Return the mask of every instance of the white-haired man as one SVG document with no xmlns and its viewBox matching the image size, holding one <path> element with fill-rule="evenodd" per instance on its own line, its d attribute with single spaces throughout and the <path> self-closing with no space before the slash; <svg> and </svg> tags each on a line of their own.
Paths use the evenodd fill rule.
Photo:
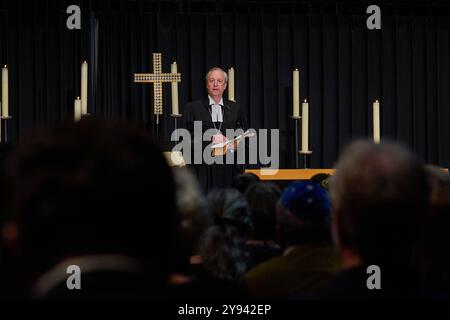
<svg viewBox="0 0 450 320">
<path fill-rule="evenodd" d="M 226 72 L 220 68 L 214 67 L 207 72 L 206 81 L 207 97 L 187 104 L 184 111 L 184 126 L 191 132 L 192 138 L 194 135 L 194 122 L 201 121 L 202 125 L 202 133 L 209 129 L 214 130 L 213 141 L 218 143 L 227 141 L 226 130 L 229 129 L 247 129 L 246 117 L 243 110 L 236 102 L 224 99 L 223 94 L 227 87 L 228 78 Z M 224 164 L 218 164 L 208 165 L 204 163 L 194 165 L 194 169 L 202 187 L 206 192 L 214 188 L 221 187 L 230 187 L 232 182 L 233 177 L 239 170 L 235 163 L 231 164 L 227 163 L 225 154 L 222 161 L 217 161 Z M 201 151 L 203 160 L 203 149 L 212 142 L 206 142 Z M 193 152 L 198 152 L 198 150 L 193 150 Z"/>
</svg>

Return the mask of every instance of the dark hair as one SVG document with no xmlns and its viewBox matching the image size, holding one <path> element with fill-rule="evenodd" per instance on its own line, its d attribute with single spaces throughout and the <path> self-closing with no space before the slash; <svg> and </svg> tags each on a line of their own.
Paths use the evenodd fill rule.
<svg viewBox="0 0 450 320">
<path fill-rule="evenodd" d="M 278 235 L 278 239 L 283 246 L 310 244 L 325 243 L 332 244 L 331 233 L 330 219 L 324 218 L 317 220 L 305 221 L 297 217 L 281 204 L 280 200 L 277 205 L 277 223 L 279 228 Z"/>
<path fill-rule="evenodd" d="M 311 177 L 310 180 L 318 184 L 323 188 L 328 191 L 329 190 L 329 186 L 328 182 L 331 175 L 326 173 L 318 173 Z"/>
<path fill-rule="evenodd" d="M 264 182 L 256 182 L 249 186 L 245 194 L 245 196 L 249 205 L 252 216 L 254 227 L 254 238 L 258 240 L 275 240 L 276 212 L 276 205 L 282 193 L 276 184 Z"/>
<path fill-rule="evenodd" d="M 234 178 L 232 184 L 232 188 L 236 189 L 242 193 L 244 194 L 249 186 L 254 183 L 259 182 L 260 182 L 260 178 L 256 175 L 252 173 L 240 173 L 242 174 L 237 174 Z"/>
<path fill-rule="evenodd" d="M 239 191 L 232 189 L 216 190 L 211 191 L 208 195 L 208 201 L 211 217 L 211 225 L 206 231 L 200 243 L 198 252 L 202 258 L 204 268 L 216 278 L 231 281 L 236 280 L 244 273 L 248 270 L 250 263 L 250 256 L 245 243 L 247 235 L 252 231 L 252 225 L 250 213 L 247 203 L 243 196 Z"/>
<path fill-rule="evenodd" d="M 113 253 L 132 256 L 151 266 L 153 273 L 163 281 L 169 272 L 170 254 L 178 220 L 175 209 L 174 184 L 171 171 L 164 158 L 160 149 L 146 133 L 133 126 L 90 119 L 85 119 L 79 122 L 39 130 L 27 136 L 19 145 L 9 162 L 9 170 L 13 185 L 13 209 L 20 234 L 20 243 L 26 263 L 36 268 L 35 272 L 42 272 L 66 256 L 84 254 Z"/>
</svg>

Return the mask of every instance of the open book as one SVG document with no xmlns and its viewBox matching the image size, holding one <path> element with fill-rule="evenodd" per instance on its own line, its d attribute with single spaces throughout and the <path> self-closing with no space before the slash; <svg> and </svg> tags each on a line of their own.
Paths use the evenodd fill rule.
<svg viewBox="0 0 450 320">
<path fill-rule="evenodd" d="M 251 137 L 255 136 L 255 132 L 250 132 L 250 130 L 247 130 L 247 131 L 231 140 L 227 140 L 226 142 L 218 143 L 211 146 L 212 151 L 211 152 L 212 156 L 220 156 L 226 154 L 226 153 L 233 145 L 237 146 L 242 139 L 247 137 Z"/>
</svg>

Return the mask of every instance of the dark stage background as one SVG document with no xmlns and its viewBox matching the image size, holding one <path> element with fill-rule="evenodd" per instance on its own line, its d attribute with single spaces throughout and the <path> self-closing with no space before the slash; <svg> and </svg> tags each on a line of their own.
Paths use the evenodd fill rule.
<svg viewBox="0 0 450 320">
<path fill-rule="evenodd" d="M 153 131 L 151 85 L 133 84 L 133 72 L 152 72 L 152 52 L 162 52 L 164 72 L 170 72 L 170 63 L 176 60 L 183 79 L 179 87 L 180 113 L 187 101 L 205 97 L 204 75 L 211 66 L 234 67 L 236 74 L 236 100 L 246 108 L 249 125 L 253 128 L 280 129 L 280 167 L 291 168 L 295 165 L 292 113 L 292 69 L 300 68 L 300 96 L 310 101 L 310 145 L 313 152 L 311 165 L 315 168 L 332 166 L 343 147 L 352 139 L 372 136 L 372 103 L 376 98 L 381 100 L 381 138 L 391 138 L 405 143 L 427 162 L 447 167 L 450 160 L 450 11 L 447 3 L 436 1 L 434 5 L 398 1 L 380 2 L 350 1 L 339 2 L 199 1 L 27 1 L 1 1 L 0 14 L 0 62 L 9 66 L 10 112 L 13 118 L 9 131 L 11 142 L 15 143 L 31 128 L 71 119 L 73 115 L 73 101 L 80 93 L 80 68 L 82 60 L 89 60 L 89 112 L 100 118 L 130 120 Z M 82 7 L 83 27 L 81 31 L 71 31 L 66 28 L 66 9 L 72 3 Z M 368 30 L 366 26 L 366 7 L 371 4 L 380 4 L 382 16 L 382 30 Z M 170 84 L 164 84 L 164 115 L 161 130 L 167 141 L 173 125 L 170 115 Z"/>
</svg>

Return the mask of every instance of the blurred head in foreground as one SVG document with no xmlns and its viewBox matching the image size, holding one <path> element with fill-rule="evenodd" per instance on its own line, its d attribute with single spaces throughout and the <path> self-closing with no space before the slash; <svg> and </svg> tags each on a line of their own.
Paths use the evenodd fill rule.
<svg viewBox="0 0 450 320">
<path fill-rule="evenodd" d="M 175 208 L 174 185 L 172 174 L 160 150 L 148 135 L 137 128 L 123 124 L 104 122 L 93 119 L 85 119 L 80 122 L 38 130 L 22 141 L 8 163 L 8 169 L 12 185 L 12 210 L 18 231 L 18 247 L 29 281 L 33 281 L 53 267 L 68 259 L 76 258 L 81 265 L 81 270 L 106 269 L 112 272 L 128 271 L 132 272 L 139 270 L 150 276 L 147 280 L 156 288 L 163 286 L 169 272 L 171 261 L 170 254 L 178 221 Z M 91 257 L 84 260 L 79 257 Z M 85 285 L 85 292 L 90 288 Z"/>
</svg>

